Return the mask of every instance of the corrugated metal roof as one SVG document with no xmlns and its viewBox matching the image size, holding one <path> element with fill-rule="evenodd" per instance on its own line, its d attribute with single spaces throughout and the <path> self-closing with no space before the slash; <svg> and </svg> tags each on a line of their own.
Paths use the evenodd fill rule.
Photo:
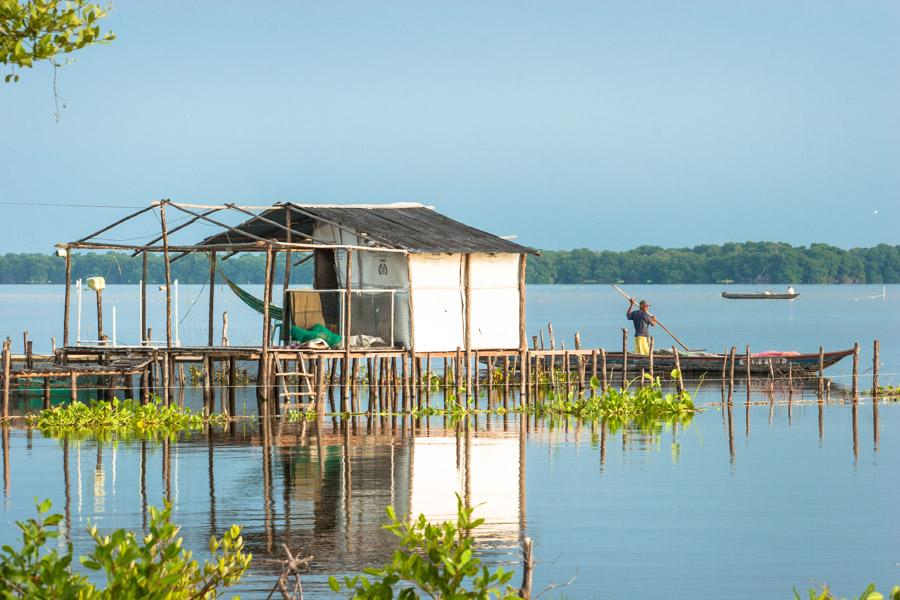
<svg viewBox="0 0 900 600">
<path fill-rule="evenodd" d="M 331 205 L 323 206 L 291 204 L 296 210 L 291 211 L 291 228 L 309 235 L 313 232 L 313 220 L 333 224 L 362 233 L 377 246 L 400 249 L 415 253 L 440 252 L 465 253 L 526 253 L 537 254 L 537 251 L 459 222 L 422 205 L 387 205 L 345 206 Z M 257 236 L 286 242 L 287 232 L 269 223 L 259 220 L 250 219 L 236 227 Z M 232 231 L 225 231 L 205 239 L 201 244 L 220 244 L 250 242 L 255 240 Z M 265 218 L 284 225 L 286 212 L 281 204 L 260 214 Z"/>
</svg>

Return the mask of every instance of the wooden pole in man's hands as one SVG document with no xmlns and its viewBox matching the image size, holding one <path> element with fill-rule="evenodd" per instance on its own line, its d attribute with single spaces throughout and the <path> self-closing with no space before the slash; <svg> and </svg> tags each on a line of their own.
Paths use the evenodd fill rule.
<svg viewBox="0 0 900 600">
<path fill-rule="evenodd" d="M 683 348 L 687 351 L 691 351 L 689 347 L 686 345 L 671 331 L 657 319 L 656 324 L 658 325 L 668 334 Z M 630 301 L 634 299 L 616 285 L 612 283 L 612 287 L 621 294 Z M 652 313 L 650 317 L 653 317 Z"/>
</svg>

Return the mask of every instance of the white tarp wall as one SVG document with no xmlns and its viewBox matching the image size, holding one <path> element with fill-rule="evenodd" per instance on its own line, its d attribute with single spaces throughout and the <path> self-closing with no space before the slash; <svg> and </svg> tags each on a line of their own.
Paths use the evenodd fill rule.
<svg viewBox="0 0 900 600">
<path fill-rule="evenodd" d="M 416 352 L 428 352 L 449 351 L 465 347 L 463 293 L 463 262 L 461 254 L 408 254 L 413 313 L 415 345 Z"/>
<path fill-rule="evenodd" d="M 519 347 L 519 254 L 471 254 L 469 266 L 469 279 L 471 303 L 470 321 L 472 349 L 513 349 Z"/>
<path fill-rule="evenodd" d="M 395 290 L 394 295 L 394 340 L 408 347 L 410 343 L 410 337 L 407 256 L 403 253 L 370 251 L 354 251 L 351 276 L 353 290 Z M 354 245 L 361 245 L 358 236 L 345 230 L 330 225 L 318 223 L 312 235 L 317 239 L 327 243 Z M 346 253 L 340 250 L 335 252 L 337 277 L 340 286 L 345 288 L 346 270 Z M 351 325 L 354 335 L 357 329 Z M 354 298 L 354 308 L 358 301 Z"/>
</svg>

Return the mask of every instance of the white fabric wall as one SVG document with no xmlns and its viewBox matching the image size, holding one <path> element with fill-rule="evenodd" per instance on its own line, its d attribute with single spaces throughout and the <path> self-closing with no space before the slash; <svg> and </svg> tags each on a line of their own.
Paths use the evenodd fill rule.
<svg viewBox="0 0 900 600">
<path fill-rule="evenodd" d="M 463 321 L 464 316 L 462 278 L 462 254 L 412 254 L 408 256 L 412 299 L 415 344 L 416 352 L 448 351 L 465 347 L 465 342 Z"/>
<path fill-rule="evenodd" d="M 511 349 L 519 347 L 519 293 L 518 289 L 519 269 L 519 254 L 472 254 L 470 260 L 470 268 L 471 323 L 471 341 L 473 349 Z"/>
</svg>

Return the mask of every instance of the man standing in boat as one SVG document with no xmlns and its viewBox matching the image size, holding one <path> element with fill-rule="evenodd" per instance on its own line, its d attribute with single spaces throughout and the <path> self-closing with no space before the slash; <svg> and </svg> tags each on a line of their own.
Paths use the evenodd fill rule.
<svg viewBox="0 0 900 600">
<path fill-rule="evenodd" d="M 639 308 L 635 310 L 636 299 L 629 298 L 630 304 L 625 316 L 632 321 L 635 329 L 634 340 L 634 354 L 645 356 L 649 355 L 649 327 L 657 324 L 656 317 L 651 315 L 648 311 L 650 304 L 645 300 L 641 300 L 639 304 Z"/>
</svg>

